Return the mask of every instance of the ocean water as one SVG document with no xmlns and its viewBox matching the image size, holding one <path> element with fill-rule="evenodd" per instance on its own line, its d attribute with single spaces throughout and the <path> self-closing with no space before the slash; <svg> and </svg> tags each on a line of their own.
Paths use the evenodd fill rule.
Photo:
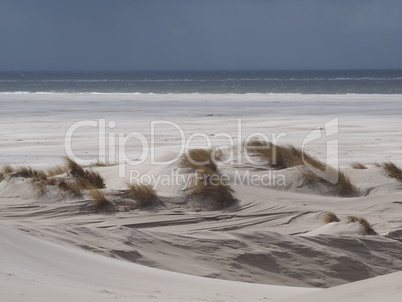
<svg viewBox="0 0 402 302">
<path fill-rule="evenodd" d="M 174 93 L 288 93 L 315 94 L 402 94 L 402 70 L 382 71 L 260 71 L 182 72 L 0 72 L 0 93 L 8 92 L 19 93 L 141 93 L 145 94 Z"/>
</svg>

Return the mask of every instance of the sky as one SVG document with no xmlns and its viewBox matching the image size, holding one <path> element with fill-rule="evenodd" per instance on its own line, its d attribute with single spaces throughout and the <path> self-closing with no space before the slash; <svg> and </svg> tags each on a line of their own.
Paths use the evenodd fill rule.
<svg viewBox="0 0 402 302">
<path fill-rule="evenodd" d="M 402 0 L 397 0 L 0 0 L 0 71 L 133 71 L 156 70 L 266 70 L 333 69 L 402 69 Z"/>
</svg>

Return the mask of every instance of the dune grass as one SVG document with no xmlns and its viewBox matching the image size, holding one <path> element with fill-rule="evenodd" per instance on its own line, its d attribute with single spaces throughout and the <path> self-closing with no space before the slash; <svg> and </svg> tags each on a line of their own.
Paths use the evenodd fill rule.
<svg viewBox="0 0 402 302">
<path fill-rule="evenodd" d="M 302 173 L 301 175 L 303 182 L 311 186 L 319 182 L 329 182 L 326 180 L 332 178 L 337 175 L 338 180 L 335 186 L 338 195 L 346 197 L 349 196 L 354 196 L 358 195 L 358 190 L 351 182 L 350 178 L 344 173 L 327 165 L 301 149 L 291 145 L 279 146 L 269 142 L 257 141 L 251 141 L 246 146 L 247 150 L 252 152 L 259 157 L 268 163 L 270 167 L 277 169 L 283 169 L 298 166 L 306 166 L 310 169 L 311 167 L 327 174 L 325 175 L 319 175 L 311 171 Z"/>
<path fill-rule="evenodd" d="M 15 170 L 15 168 L 9 165 L 4 165 L 0 170 L 0 176 L 4 176 L 4 175 L 13 173 Z"/>
<path fill-rule="evenodd" d="M 13 167 L 9 165 L 4 165 L 0 170 L 0 182 L 6 175 L 10 175 L 10 177 L 18 177 L 27 178 L 31 179 L 31 181 L 35 188 L 37 197 L 41 197 L 46 193 L 47 189 L 47 184 L 49 181 L 46 174 L 43 171 L 35 170 L 28 166 Z"/>
<path fill-rule="evenodd" d="M 13 167 L 9 165 L 4 165 L 0 170 L 0 177 L 3 177 L 8 174 L 12 177 L 16 177 L 29 178 L 40 180 L 41 179 L 46 179 L 46 173 L 43 173 L 45 172 L 39 170 L 35 170 L 28 166 L 21 166 Z"/>
<path fill-rule="evenodd" d="M 183 155 L 182 160 L 183 165 L 194 170 L 195 170 L 200 167 L 207 167 L 213 171 L 216 172 L 217 170 L 217 166 L 216 161 L 218 160 L 219 154 L 216 157 L 216 152 L 215 154 L 212 150 L 200 149 L 192 149 L 187 152 L 187 153 Z"/>
<path fill-rule="evenodd" d="M 37 189 L 38 196 L 42 196 L 46 194 L 48 186 L 56 186 L 61 190 L 65 192 L 71 193 L 74 197 L 78 197 L 82 196 L 82 191 L 87 190 L 92 190 L 105 188 L 104 179 L 97 173 L 89 170 L 85 170 L 78 164 L 74 161 L 68 158 L 65 158 L 65 165 L 53 167 L 46 172 L 40 171 L 34 171 L 28 167 L 24 167 L 16 170 L 15 174 L 24 177 L 29 177 L 33 179 L 33 182 Z M 74 179 L 69 179 L 53 178 L 53 176 L 60 175 L 68 171 L 73 178 Z"/>
<path fill-rule="evenodd" d="M 363 228 L 366 235 L 377 235 L 372 226 L 365 218 L 353 216 L 348 216 L 347 219 L 348 222 L 352 223 L 357 222 L 361 224 Z"/>
<path fill-rule="evenodd" d="M 16 167 L 12 175 L 15 177 L 31 178 L 37 180 L 46 180 L 47 176 L 45 172 L 37 170 L 33 170 L 31 167 L 27 166 Z"/>
<path fill-rule="evenodd" d="M 352 223 L 356 223 L 354 222 L 360 223 L 363 228 L 365 236 L 366 235 L 378 235 L 374 230 L 372 226 L 365 218 L 353 216 L 348 216 L 347 218 L 347 222 Z M 340 222 L 340 219 L 332 212 L 325 212 L 323 216 L 323 222 L 326 224 L 334 222 Z"/>
<path fill-rule="evenodd" d="M 135 201 L 138 208 L 146 208 L 154 206 L 160 203 L 160 199 L 157 194 L 157 193 L 154 188 L 150 185 L 138 184 L 130 184 L 129 186 L 129 190 L 131 198 Z"/>
<path fill-rule="evenodd" d="M 45 195 L 47 190 L 47 185 L 49 181 L 45 172 L 39 170 L 35 170 L 28 166 L 20 166 L 15 168 L 7 167 L 5 170 L 8 174 L 9 172 L 11 177 L 20 177 L 30 179 L 32 183 L 35 188 L 37 197 L 39 197 Z"/>
<path fill-rule="evenodd" d="M 35 189 L 37 197 L 40 197 L 46 194 L 47 190 L 47 185 L 49 185 L 54 181 L 47 178 L 47 174 L 43 171 L 35 170 L 28 166 L 10 167 L 12 166 L 4 166 L 0 172 L 0 181 L 4 176 L 4 175 L 8 174 L 12 177 L 20 177 L 30 179 Z"/>
<path fill-rule="evenodd" d="M 89 196 L 90 196 L 92 204 L 96 209 L 101 210 L 99 209 L 104 209 L 108 207 L 113 206 L 113 203 L 109 200 L 108 200 L 105 195 L 102 191 L 95 189 L 97 190 L 92 190 L 89 192 Z"/>
<path fill-rule="evenodd" d="M 14 170 L 15 169 L 11 166 L 9 165 L 5 165 L 1 167 L 0 172 L 0 180 L 1 182 L 4 178 L 6 174 L 9 174 L 13 172 Z"/>
<path fill-rule="evenodd" d="M 367 165 L 366 167 L 364 164 L 357 162 L 355 162 L 350 165 L 353 169 L 367 169 Z"/>
<path fill-rule="evenodd" d="M 95 189 L 101 189 L 105 188 L 104 180 L 100 174 L 96 172 L 89 170 L 83 169 L 83 167 L 71 159 L 66 157 L 65 159 L 66 165 L 70 173 L 75 179 L 82 190 Z"/>
<path fill-rule="evenodd" d="M 57 183 L 58 188 L 66 192 L 68 192 L 72 194 L 72 195 L 76 197 L 80 197 L 82 194 L 82 189 L 81 185 L 77 184 L 75 181 L 71 182 L 63 180 L 59 180 Z"/>
<path fill-rule="evenodd" d="M 335 172 L 337 175 L 337 183 L 333 184 L 335 188 L 336 194 L 342 197 L 350 197 L 359 195 L 359 191 L 352 183 L 349 177 L 344 173 L 340 171 L 333 168 L 329 168 L 326 173 L 332 178 Z M 303 172 L 301 175 L 303 182 L 311 186 L 312 186 L 320 182 L 328 182 L 328 180 L 319 175 L 318 175 L 310 171 L 308 172 Z"/>
<path fill-rule="evenodd" d="M 386 162 L 384 162 L 381 164 L 378 165 L 383 168 L 388 176 L 395 179 L 399 181 L 402 181 L 402 169 L 397 166 L 397 165 L 390 161 Z"/>
<path fill-rule="evenodd" d="M 308 186 L 312 186 L 319 182 L 323 181 L 323 179 L 319 176 L 315 174 L 310 171 L 308 172 L 303 172 L 301 175 L 301 177 L 303 181 L 303 183 L 307 184 Z"/>
<path fill-rule="evenodd" d="M 35 170 L 28 166 L 13 167 L 8 165 L 4 166 L 0 169 L 0 180 L 2 180 L 7 173 L 12 177 L 19 177 L 28 178 L 32 180 L 33 185 L 35 185 L 38 197 L 46 194 L 48 186 L 55 186 L 64 191 L 72 193 L 76 197 L 81 196 L 83 190 L 101 189 L 106 187 L 103 178 L 99 173 L 85 169 L 74 161 L 68 158 L 65 158 L 65 165 L 56 166 L 51 168 L 46 172 L 38 170 Z M 60 175 L 67 172 L 74 178 L 70 180 L 54 178 L 52 176 Z"/>
<path fill-rule="evenodd" d="M 292 145 L 285 145 L 281 146 L 268 142 L 258 140 L 254 140 L 249 142 L 245 146 L 246 151 L 252 153 L 268 163 L 270 167 L 277 169 L 284 169 L 301 165 L 305 165 L 307 163 L 313 167 L 320 170 L 325 170 L 326 165 L 314 157 L 305 152 L 300 148 L 298 148 Z"/>
<path fill-rule="evenodd" d="M 89 170 L 83 169 L 83 167 L 74 161 L 68 158 L 65 158 L 65 165 L 61 166 L 57 166 L 50 169 L 47 173 L 49 177 L 62 174 L 68 172 L 74 179 L 52 179 L 46 183 L 49 185 L 56 185 L 60 190 L 71 193 L 73 196 L 78 197 L 82 196 L 82 191 L 87 190 L 92 190 L 101 189 L 105 188 L 105 184 L 103 179 L 100 174 Z"/>
<path fill-rule="evenodd" d="M 50 168 L 46 171 L 46 175 L 49 177 L 60 175 L 66 173 L 68 171 L 68 167 L 65 165 L 60 165 L 58 166 L 54 166 Z"/>
<path fill-rule="evenodd" d="M 359 191 L 356 186 L 353 185 L 349 177 L 344 173 L 340 171 L 337 171 L 338 175 L 338 181 L 335 186 L 337 191 L 339 195 L 344 197 L 351 196 L 355 196 L 359 195 Z"/>
<path fill-rule="evenodd" d="M 196 171 L 196 178 L 194 186 L 189 189 L 189 197 L 200 198 L 204 200 L 212 200 L 214 204 L 217 208 L 224 208 L 231 205 L 236 200 L 233 196 L 233 190 L 226 181 L 223 180 L 217 172 L 212 170 L 208 167 L 198 167 Z"/>
<path fill-rule="evenodd" d="M 213 206 L 216 208 L 224 208 L 233 204 L 236 200 L 233 195 L 233 191 L 229 184 L 222 179 L 217 168 L 216 162 L 222 154 L 211 150 L 198 149 L 188 150 L 188 153 L 184 154 L 182 158 L 182 164 L 188 168 L 192 169 L 195 173 L 194 185 L 188 189 L 188 194 L 187 198 L 194 199 L 208 200 L 213 202 Z"/>
<path fill-rule="evenodd" d="M 339 218 L 332 212 L 326 212 L 325 214 L 324 212 L 323 218 L 323 222 L 326 224 L 334 222 L 340 222 Z"/>
</svg>

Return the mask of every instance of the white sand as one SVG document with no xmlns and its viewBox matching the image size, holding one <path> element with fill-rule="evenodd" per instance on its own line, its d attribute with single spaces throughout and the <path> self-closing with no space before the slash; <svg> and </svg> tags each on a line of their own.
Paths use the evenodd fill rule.
<svg viewBox="0 0 402 302">
<path fill-rule="evenodd" d="M 402 256 L 401 183 L 384 175 L 383 169 L 371 165 L 388 159 L 401 164 L 402 142 L 398 135 L 402 125 L 402 97 L 398 95 L 100 95 L 0 94 L 0 131 L 1 137 L 0 164 L 23 164 L 43 168 L 59 163 L 64 155 L 64 135 L 70 126 L 78 121 L 104 119 L 117 122 L 115 129 L 107 129 L 107 134 L 138 132 L 150 137 L 150 122 L 157 120 L 172 121 L 181 126 L 187 137 L 196 132 L 206 133 L 215 145 L 227 143 L 226 139 L 216 138 L 216 134 L 226 132 L 241 142 L 251 133 L 258 131 L 268 135 L 286 133 L 279 143 L 292 143 L 299 146 L 307 134 L 328 121 L 339 118 L 339 165 L 363 194 L 359 197 L 347 198 L 332 196 L 331 186 L 311 187 L 300 182 L 301 166 L 280 171 L 287 178 L 286 187 L 234 184 L 233 176 L 251 171 L 256 175 L 264 175 L 268 170 L 243 162 L 234 161 L 219 165 L 220 171 L 232 177 L 231 184 L 240 203 L 226 210 L 197 212 L 183 202 L 183 192 L 179 186 L 157 186 L 158 193 L 164 198 L 165 206 L 150 210 L 108 213 L 94 213 L 82 209 L 88 199 L 68 197 L 53 189 L 44 197 L 38 198 L 30 181 L 21 177 L 0 181 L 0 279 L 0 287 L 4 301 L 135 301 L 159 300 L 164 301 L 269 301 L 279 299 L 286 301 L 362 301 L 400 301 L 402 297 Z M 155 137 L 157 160 L 170 159 L 177 153 L 180 138 L 173 128 L 165 125 L 157 129 Z M 93 159 L 98 152 L 96 128 L 79 128 L 74 139 L 74 150 L 78 155 Z M 118 178 L 119 166 L 93 168 L 105 177 L 107 187 L 104 191 L 112 198 L 126 189 L 127 178 Z M 187 175 L 178 162 L 158 167 L 146 161 L 135 169 L 150 176 L 166 175 L 172 172 Z M 360 224 L 344 222 L 349 215 L 367 218 L 379 236 L 364 236 Z M 318 140 L 308 146 L 308 150 L 322 159 L 325 154 L 325 140 Z M 333 210 L 343 222 L 322 225 L 322 213 Z M 348 165 L 356 160 L 370 167 L 364 170 L 351 169 Z M 130 157 L 138 155 L 139 144 L 129 144 Z M 239 138 L 237 121 L 242 118 L 242 132 Z M 313 287 L 333 287 L 324 290 Z"/>
<path fill-rule="evenodd" d="M 398 136 L 401 125 L 402 108 L 400 95 L 296 95 L 289 94 L 269 95 L 254 94 L 238 95 L 171 95 L 103 94 L 99 95 L 85 94 L 0 94 L 0 133 L 2 140 L 1 161 L 5 163 L 22 162 L 31 164 L 58 163 L 60 158 L 64 153 L 64 136 L 68 128 L 78 121 L 104 119 L 117 122 L 115 129 L 108 129 L 108 133 L 129 133 L 135 131 L 150 137 L 150 122 L 160 120 L 176 122 L 182 127 L 187 136 L 196 132 L 211 134 L 222 132 L 228 133 L 234 137 L 238 137 L 237 119 L 242 118 L 242 140 L 255 131 L 265 133 L 270 139 L 273 134 L 287 133 L 285 137 L 278 142 L 300 144 L 303 138 L 312 130 L 335 118 L 339 118 L 339 132 L 340 160 L 343 165 L 356 161 L 367 163 L 388 158 L 392 160 L 401 161 L 402 143 Z M 98 153 L 97 140 L 97 128 L 87 127 L 77 131 L 75 150 L 82 155 L 94 155 Z M 180 143 L 180 136 L 173 127 L 156 127 L 155 147 L 171 147 Z M 317 155 L 322 155 L 322 140 L 308 148 Z M 217 145 L 227 144 L 227 139 L 217 138 L 212 141 Z"/>
</svg>

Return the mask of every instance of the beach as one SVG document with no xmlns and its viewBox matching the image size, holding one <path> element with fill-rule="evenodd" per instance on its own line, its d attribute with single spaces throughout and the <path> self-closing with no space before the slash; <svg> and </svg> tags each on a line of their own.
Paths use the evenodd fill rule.
<svg viewBox="0 0 402 302">
<path fill-rule="evenodd" d="M 11 171 L 0 177 L 0 230 L 3 242 L 0 246 L 0 287 L 5 301 L 112 301 L 316 301 L 379 301 L 399 301 L 402 297 L 402 220 L 399 213 L 402 202 L 402 181 L 388 175 L 383 163 L 391 162 L 402 167 L 402 142 L 399 137 L 402 124 L 401 95 L 367 94 L 216 94 L 0 93 L 0 165 L 15 167 L 28 166 L 37 171 L 45 171 L 64 163 L 66 156 L 102 176 L 105 186 L 101 191 L 111 203 L 107 211 L 92 207 L 90 190 L 83 190 L 77 197 L 60 190 L 54 183 L 74 176 L 70 170 L 50 176 L 39 194 L 34 180 Z M 329 162 L 350 179 L 356 192 L 342 195 L 330 180 L 309 182 L 302 178 L 309 166 L 297 165 L 279 169 L 244 152 L 244 146 L 257 139 L 264 139 L 279 145 L 293 145 L 325 163 Z M 231 204 L 217 209 L 197 198 L 189 198 L 188 188 L 177 179 L 186 180 L 192 171 L 188 166 L 183 166 L 182 156 L 191 149 L 208 149 L 221 147 L 223 159 L 217 162 L 217 174 L 227 177 L 234 199 Z M 150 208 L 138 208 L 127 202 L 128 186 L 134 180 L 148 182 L 155 187 L 160 203 Z M 348 217 L 365 218 L 376 234 L 367 234 L 361 223 Z M 340 221 L 325 222 L 323 218 L 329 212 L 336 214 Z M 351 167 L 358 162 L 365 168 Z"/>
</svg>

